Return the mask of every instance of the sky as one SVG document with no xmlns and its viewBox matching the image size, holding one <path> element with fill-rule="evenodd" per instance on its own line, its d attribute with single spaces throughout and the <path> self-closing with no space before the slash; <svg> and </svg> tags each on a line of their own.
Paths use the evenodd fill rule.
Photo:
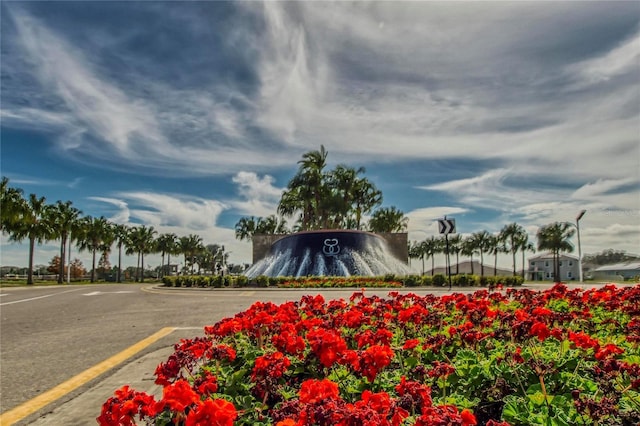
<svg viewBox="0 0 640 426">
<path fill-rule="evenodd" d="M 234 226 L 241 217 L 273 215 L 283 190 L 296 171 L 302 154 L 325 145 L 329 169 L 338 164 L 366 168 L 365 176 L 384 193 L 383 207 L 395 206 L 408 216 L 409 240 L 422 240 L 438 233 L 437 219 L 455 217 L 457 232 L 464 236 L 485 229 L 493 234 L 512 221 L 523 225 L 534 242 L 538 227 L 558 221 L 574 222 L 580 210 L 588 210 L 579 223 L 582 253 L 594 253 L 611 248 L 640 254 L 640 2 L 534 2 L 512 1 L 484 2 L 376 1 L 371 2 L 207 1 L 197 2 L 3 1 L 0 5 L 0 166 L 10 185 L 44 197 L 50 202 L 70 200 L 84 215 L 103 216 L 116 223 L 153 226 L 159 233 L 199 234 L 205 242 L 225 245 L 231 263 L 251 263 L 251 243 L 235 240 Z M 27 265 L 27 244 L 12 243 L 1 237 L 1 265 Z M 35 264 L 47 264 L 59 249 L 55 242 L 36 247 Z M 161 264 L 159 255 L 150 255 L 145 263 L 151 267 Z M 89 253 L 71 253 L 90 266 Z M 509 268 L 509 256 L 499 262 Z"/>
</svg>

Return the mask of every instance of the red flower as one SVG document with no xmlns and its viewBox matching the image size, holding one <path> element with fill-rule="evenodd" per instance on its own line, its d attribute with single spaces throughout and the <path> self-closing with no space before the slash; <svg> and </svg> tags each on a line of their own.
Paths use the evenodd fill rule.
<svg viewBox="0 0 640 426">
<path fill-rule="evenodd" d="M 365 350 L 360 359 L 360 370 L 365 377 L 371 382 L 373 382 L 378 373 L 385 367 L 389 365 L 393 356 L 393 350 L 388 346 L 374 345 Z"/>
<path fill-rule="evenodd" d="M 307 339 L 311 345 L 311 349 L 318 358 L 323 366 L 328 368 L 340 360 L 343 354 L 347 349 L 346 341 L 335 331 L 331 330 L 315 329 L 317 330 L 312 330 L 307 333 Z"/>
<path fill-rule="evenodd" d="M 310 404 L 330 399 L 338 399 L 339 395 L 339 390 L 337 384 L 328 379 L 317 380 L 309 379 L 302 383 L 299 393 L 300 402 Z"/>
<path fill-rule="evenodd" d="M 551 334 L 545 323 L 539 322 L 535 322 L 531 327 L 530 331 L 530 335 L 537 336 L 540 341 L 544 341 Z"/>
<path fill-rule="evenodd" d="M 194 392 L 190 384 L 185 380 L 181 379 L 172 384 L 168 385 L 163 388 L 163 398 L 158 404 L 158 412 L 168 406 L 172 410 L 180 412 L 184 411 L 186 407 L 199 402 L 200 398 L 198 394 Z"/>
<path fill-rule="evenodd" d="M 204 369 L 203 375 L 195 379 L 193 387 L 195 389 L 202 395 L 206 395 L 214 393 L 218 391 L 217 378 L 209 371 Z"/>
<path fill-rule="evenodd" d="M 259 378 L 269 377 L 274 378 L 280 378 L 291 364 L 290 360 L 284 356 L 281 352 L 276 352 L 272 354 L 267 354 L 256 358 L 252 374 L 252 380 Z"/>
<path fill-rule="evenodd" d="M 460 414 L 460 416 L 462 420 L 462 424 L 466 426 L 467 425 L 477 425 L 477 421 L 473 413 L 472 413 L 466 409 L 464 409 Z"/>
<path fill-rule="evenodd" d="M 417 339 L 412 339 L 405 341 L 405 342 L 403 346 L 403 350 L 409 350 L 413 349 L 418 346 L 418 344 L 421 342 Z"/>
<path fill-rule="evenodd" d="M 586 349 L 594 348 L 595 349 L 599 347 L 599 342 L 595 339 L 592 338 L 588 335 L 582 332 L 575 333 L 570 331 L 568 337 L 570 341 L 574 343 L 577 347 L 581 348 Z"/>
<path fill-rule="evenodd" d="M 186 419 L 185 426 L 233 426 L 234 421 L 237 417 L 237 413 L 233 404 L 225 400 L 221 399 L 212 400 L 208 399 L 198 404 L 195 409 L 190 411 Z"/>
<path fill-rule="evenodd" d="M 603 347 L 598 349 L 595 354 L 595 358 L 599 360 L 605 359 L 606 358 L 613 354 L 620 354 L 624 353 L 624 350 L 614 344 L 607 344 Z"/>
</svg>

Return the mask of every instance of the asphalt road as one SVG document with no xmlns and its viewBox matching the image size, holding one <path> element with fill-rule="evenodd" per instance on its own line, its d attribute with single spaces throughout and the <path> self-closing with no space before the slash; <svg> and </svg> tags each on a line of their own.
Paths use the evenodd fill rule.
<svg viewBox="0 0 640 426">
<path fill-rule="evenodd" d="M 164 348 L 170 348 L 181 339 L 203 335 L 203 327 L 240 312 L 259 300 L 280 303 L 290 300 L 299 300 L 305 294 L 323 294 L 326 299 L 348 298 L 355 290 L 201 289 L 169 289 L 147 284 L 96 284 L 75 286 L 0 288 L 0 414 L 9 411 L 78 375 L 167 327 L 174 328 L 168 334 L 131 356 L 127 363 Z M 61 396 L 46 406 L 48 412 L 87 390 L 111 373 L 107 371 L 78 388 Z M 404 289 L 417 294 L 436 293 L 445 294 L 447 289 Z M 391 289 L 367 290 L 366 294 L 385 296 Z M 38 418 L 37 412 L 29 417 Z M 99 414 L 99 404 L 94 414 Z"/>
</svg>

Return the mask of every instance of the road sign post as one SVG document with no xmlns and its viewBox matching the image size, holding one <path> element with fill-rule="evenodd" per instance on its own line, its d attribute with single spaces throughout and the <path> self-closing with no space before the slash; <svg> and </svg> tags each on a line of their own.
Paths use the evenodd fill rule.
<svg viewBox="0 0 640 426">
<path fill-rule="evenodd" d="M 455 219 L 449 219 L 448 220 L 446 216 L 442 219 L 438 220 L 439 232 L 440 234 L 444 234 L 445 238 L 446 250 L 446 263 L 448 279 L 449 287 L 450 291 L 452 286 L 451 279 L 451 270 L 449 249 L 448 234 L 452 233 L 456 233 Z"/>
</svg>

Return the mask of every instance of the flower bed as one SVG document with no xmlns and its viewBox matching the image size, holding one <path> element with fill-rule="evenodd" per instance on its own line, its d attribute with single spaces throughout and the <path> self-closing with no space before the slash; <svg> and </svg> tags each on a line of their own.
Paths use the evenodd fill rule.
<svg viewBox="0 0 640 426">
<path fill-rule="evenodd" d="M 533 425 L 637 425 L 640 421 L 640 286 L 619 288 L 612 285 L 592 290 L 570 290 L 562 284 L 543 292 L 509 289 L 503 292 L 480 290 L 471 295 L 421 296 L 391 292 L 388 299 L 365 296 L 364 292 L 355 292 L 349 301 L 326 301 L 320 296 L 305 296 L 299 301 L 279 305 L 258 302 L 246 311 L 205 328 L 205 337 L 179 341 L 169 359 L 156 368 L 156 382 L 164 387 L 161 400 L 125 386 L 104 404 L 98 422 L 102 425 L 128 424 L 233 425 Z"/>
</svg>

